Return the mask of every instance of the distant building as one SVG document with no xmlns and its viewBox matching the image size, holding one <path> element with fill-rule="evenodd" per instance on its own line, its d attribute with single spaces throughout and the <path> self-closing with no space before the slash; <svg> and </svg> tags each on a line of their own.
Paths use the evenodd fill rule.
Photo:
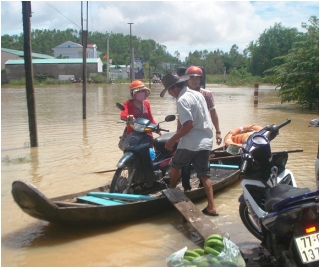
<svg viewBox="0 0 320 269">
<path fill-rule="evenodd" d="M 5 68 L 5 64 L 8 60 L 23 59 L 24 59 L 24 53 L 23 51 L 13 50 L 14 49 L 1 48 L 1 69 L 3 69 Z M 52 59 L 55 57 L 47 55 L 36 53 L 32 53 L 32 55 L 31 55 L 33 59 Z"/>
<path fill-rule="evenodd" d="M 51 59 L 32 59 L 33 69 L 34 75 L 39 74 L 46 74 L 50 75 L 56 79 L 67 78 L 74 77 L 72 78 L 78 79 L 83 76 L 83 62 L 82 58 L 72 59 Z M 7 61 L 5 65 L 6 73 L 6 77 L 8 81 L 15 79 L 15 80 L 19 80 L 25 78 L 25 74 L 24 59 L 20 60 L 11 60 Z M 103 73 L 103 66 L 102 62 L 100 58 L 95 59 L 91 58 L 86 59 L 86 67 L 88 76 L 91 74 Z"/>
<path fill-rule="evenodd" d="M 64 43 L 57 46 L 51 49 L 54 51 L 54 58 L 66 59 L 79 58 L 83 58 L 83 46 L 74 42 L 70 41 L 68 41 Z M 91 58 L 99 58 L 101 53 L 97 51 L 97 46 L 94 44 L 89 44 L 87 45 L 86 54 L 88 59 Z"/>
<path fill-rule="evenodd" d="M 130 66 L 122 65 L 110 65 L 109 68 L 109 76 L 111 80 L 122 79 L 127 79 L 129 77 L 130 71 Z"/>
<path fill-rule="evenodd" d="M 177 66 L 177 65 L 176 63 L 165 62 L 161 63 L 162 70 L 163 69 L 175 70 Z"/>
</svg>

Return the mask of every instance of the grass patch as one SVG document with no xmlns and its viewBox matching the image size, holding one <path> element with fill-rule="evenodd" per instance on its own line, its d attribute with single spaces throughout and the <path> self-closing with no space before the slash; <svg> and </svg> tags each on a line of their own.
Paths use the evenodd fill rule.
<svg viewBox="0 0 320 269">
<path fill-rule="evenodd" d="M 23 157 L 19 157 L 11 159 L 10 158 L 7 154 L 5 157 L 1 159 L 1 162 L 6 163 L 29 163 L 31 161 L 30 156 L 31 155 L 28 155 Z"/>
<path fill-rule="evenodd" d="M 206 75 L 206 84 L 225 84 L 223 75 Z"/>
</svg>

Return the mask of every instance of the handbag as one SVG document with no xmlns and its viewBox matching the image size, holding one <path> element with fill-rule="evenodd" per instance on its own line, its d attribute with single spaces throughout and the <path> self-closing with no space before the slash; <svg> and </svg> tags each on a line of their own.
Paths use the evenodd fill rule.
<svg viewBox="0 0 320 269">
<path fill-rule="evenodd" d="M 122 136 L 118 137 L 120 138 L 118 145 L 118 146 L 123 152 L 124 148 L 124 142 L 127 136 L 126 128 L 128 127 L 125 127 L 123 132 Z"/>
</svg>

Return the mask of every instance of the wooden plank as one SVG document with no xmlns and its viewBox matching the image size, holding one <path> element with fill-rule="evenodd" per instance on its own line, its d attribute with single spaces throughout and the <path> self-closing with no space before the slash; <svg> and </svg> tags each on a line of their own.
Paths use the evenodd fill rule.
<svg viewBox="0 0 320 269">
<path fill-rule="evenodd" d="M 145 195 L 131 194 L 116 193 L 100 192 L 89 192 L 88 195 L 98 197 L 104 197 L 113 199 L 136 200 L 153 200 L 157 198 L 155 197 Z"/>
<path fill-rule="evenodd" d="M 62 207 L 95 207 L 96 205 L 89 204 L 77 203 L 67 202 L 61 201 L 58 201 L 54 202 L 57 206 Z"/>
<path fill-rule="evenodd" d="M 82 201 L 88 202 L 101 205 L 108 205 L 106 206 L 114 205 L 118 205 L 126 203 L 122 201 L 116 201 L 107 199 L 99 198 L 91 196 L 83 196 L 81 197 L 77 197 L 77 200 Z"/>
<path fill-rule="evenodd" d="M 181 189 L 177 188 L 167 189 L 162 191 L 167 198 L 180 212 L 183 216 L 198 233 L 205 239 L 210 235 L 215 233 L 221 235 L 225 234 L 212 222 L 210 218 L 203 214 L 192 202 L 184 193 Z"/>
</svg>

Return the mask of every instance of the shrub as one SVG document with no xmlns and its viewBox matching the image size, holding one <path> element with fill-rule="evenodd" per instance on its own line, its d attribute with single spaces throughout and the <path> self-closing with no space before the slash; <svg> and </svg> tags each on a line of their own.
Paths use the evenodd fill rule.
<svg viewBox="0 0 320 269">
<path fill-rule="evenodd" d="M 44 73 L 43 74 L 39 73 L 41 74 L 37 74 L 34 76 L 35 80 L 39 80 L 37 81 L 42 82 L 49 78 L 51 79 L 55 79 L 54 78 L 52 75 Z"/>
</svg>

